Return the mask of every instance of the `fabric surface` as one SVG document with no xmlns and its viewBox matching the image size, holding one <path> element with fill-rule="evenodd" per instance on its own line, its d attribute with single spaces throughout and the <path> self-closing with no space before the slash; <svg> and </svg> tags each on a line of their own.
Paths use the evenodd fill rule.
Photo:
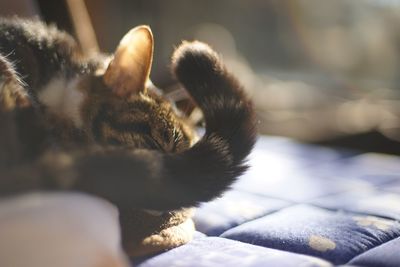
<svg viewBox="0 0 400 267">
<path fill-rule="evenodd" d="M 400 157 L 378 154 L 334 149 L 297 143 L 288 139 L 273 137 L 261 137 L 249 159 L 251 169 L 233 185 L 233 189 L 221 198 L 201 206 L 196 212 L 194 219 L 198 233 L 192 241 L 185 245 L 148 258 L 132 258 L 133 265 L 142 267 L 173 266 L 330 266 L 400 266 Z"/>
</svg>

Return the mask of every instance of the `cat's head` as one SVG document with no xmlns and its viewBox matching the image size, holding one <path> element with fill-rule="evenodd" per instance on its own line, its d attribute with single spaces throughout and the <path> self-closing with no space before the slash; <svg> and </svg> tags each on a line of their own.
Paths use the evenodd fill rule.
<svg viewBox="0 0 400 267">
<path fill-rule="evenodd" d="M 88 95 L 82 107 L 83 120 L 86 130 L 94 141 L 100 144 L 121 145 L 130 145 L 137 148 L 157 149 L 168 152 L 175 152 L 187 148 L 190 144 L 192 135 L 187 127 L 175 112 L 170 103 L 147 88 L 149 84 L 149 77 L 153 54 L 153 38 L 150 28 L 146 26 L 140 26 L 131 30 L 123 37 L 112 58 L 104 70 L 90 80 Z"/>
</svg>

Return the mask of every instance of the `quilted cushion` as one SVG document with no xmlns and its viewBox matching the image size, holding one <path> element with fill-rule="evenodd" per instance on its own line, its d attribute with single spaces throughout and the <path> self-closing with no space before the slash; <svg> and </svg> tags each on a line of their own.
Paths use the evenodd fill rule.
<svg viewBox="0 0 400 267">
<path fill-rule="evenodd" d="M 344 264 L 354 257 L 365 251 L 392 239 L 396 237 L 400 236 L 400 223 L 394 221 L 371 216 L 355 215 L 340 212 L 325 210 L 320 208 L 304 205 L 297 205 L 280 211 L 253 221 L 249 222 L 227 231 L 220 236 L 266 247 L 315 256 L 328 260 L 336 264 Z"/>
<path fill-rule="evenodd" d="M 214 236 L 222 234 L 226 230 L 250 220 L 257 218 L 278 210 L 286 206 L 290 205 L 290 202 L 271 198 L 263 197 L 256 195 L 233 190 L 225 194 L 223 198 L 210 203 L 202 208 L 196 211 L 195 219 L 197 230 L 202 232 L 210 236 Z"/>
</svg>

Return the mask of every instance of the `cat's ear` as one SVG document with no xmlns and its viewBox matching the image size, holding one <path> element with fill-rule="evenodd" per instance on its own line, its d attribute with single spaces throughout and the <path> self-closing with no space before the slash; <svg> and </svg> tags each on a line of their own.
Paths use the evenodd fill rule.
<svg viewBox="0 0 400 267">
<path fill-rule="evenodd" d="M 146 81 L 148 81 L 152 62 L 153 52 L 153 36 L 149 26 L 139 26 L 129 31 L 121 40 L 115 52 L 114 57 L 109 64 L 103 77 L 105 84 L 111 88 L 115 94 L 121 97 L 125 97 L 145 90 Z"/>
</svg>

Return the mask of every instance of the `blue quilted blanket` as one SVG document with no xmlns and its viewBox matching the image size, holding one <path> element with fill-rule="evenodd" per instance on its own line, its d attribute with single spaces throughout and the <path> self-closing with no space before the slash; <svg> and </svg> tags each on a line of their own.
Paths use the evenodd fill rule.
<svg viewBox="0 0 400 267">
<path fill-rule="evenodd" d="M 133 259 L 135 264 L 142 267 L 175 266 L 319 266 L 400 266 L 400 157 L 368 153 L 362 154 L 351 151 L 330 149 L 316 146 L 300 144 L 284 138 L 261 137 L 249 161 L 252 168 L 221 198 L 203 205 L 196 213 L 195 221 L 198 232 L 193 241 L 186 245 L 146 259 Z"/>
</svg>

